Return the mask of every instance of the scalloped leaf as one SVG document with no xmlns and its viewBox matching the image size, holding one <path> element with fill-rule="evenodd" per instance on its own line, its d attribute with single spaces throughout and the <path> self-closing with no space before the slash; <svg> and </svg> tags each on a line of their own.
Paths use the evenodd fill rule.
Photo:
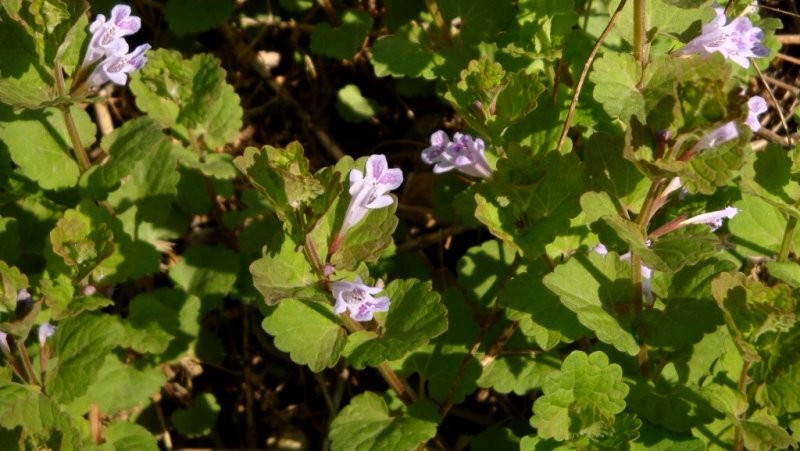
<svg viewBox="0 0 800 451">
<path fill-rule="evenodd" d="M 543 386 L 543 396 L 536 399 L 533 408 L 534 414 L 530 422 L 536 428 L 539 437 L 565 441 L 580 436 L 599 438 L 613 433 L 616 416 L 625 409 L 625 401 L 629 388 L 622 380 L 622 368 L 616 364 L 609 364 L 608 357 L 602 352 L 598 351 L 588 355 L 581 351 L 573 351 L 564 360 L 560 372 L 549 375 L 545 380 Z"/>
<path fill-rule="evenodd" d="M 576 314 L 580 323 L 594 332 L 601 341 L 611 344 L 620 351 L 630 355 L 638 355 L 639 347 L 633 332 L 633 318 L 632 291 L 630 277 L 630 265 L 626 262 L 621 262 L 616 254 L 612 252 L 604 256 L 593 253 L 586 255 L 577 254 L 564 264 L 557 266 L 553 272 L 544 277 L 544 285 L 559 296 L 562 303 Z"/>
<path fill-rule="evenodd" d="M 268 310 L 262 324 L 263 329 L 275 337 L 275 346 L 279 349 L 290 354 L 291 359 L 296 363 L 306 365 L 314 372 L 319 372 L 327 368 L 333 367 L 338 361 L 347 340 L 346 330 L 342 327 L 338 316 L 334 314 L 332 305 L 293 299 L 289 299 Z"/>
<path fill-rule="evenodd" d="M 145 428 L 137 424 L 126 421 L 115 421 L 105 427 L 103 433 L 107 443 L 113 446 L 116 451 L 158 451 L 157 439 Z"/>
<path fill-rule="evenodd" d="M 440 295 L 432 290 L 430 282 L 422 282 L 412 279 L 392 281 L 380 295 L 389 297 L 391 304 L 382 329 L 378 335 L 373 332 L 360 331 L 350 335 L 344 353 L 348 362 L 357 368 L 376 366 L 387 360 L 396 360 L 417 348 L 426 344 L 432 338 L 444 333 L 448 327 L 446 307 L 441 303 Z"/>
<path fill-rule="evenodd" d="M 49 398 L 43 395 L 38 387 L 22 385 L 2 380 L 0 384 L 0 397 L 3 401 L 0 405 L 0 428 L 11 430 L 19 427 L 22 431 L 22 440 L 37 443 L 47 443 L 49 447 L 57 449 L 82 449 L 86 444 L 82 442 L 83 429 L 76 425 L 72 417 L 64 414 L 59 405 Z"/>
<path fill-rule="evenodd" d="M 170 128 L 186 139 L 190 132 L 194 139 L 203 139 L 208 147 L 213 148 L 219 147 L 235 140 L 242 125 L 243 112 L 239 98 L 231 85 L 226 82 L 226 74 L 218 59 L 208 54 L 198 54 L 187 60 L 182 58 L 179 52 L 165 49 L 158 49 L 148 52 L 148 62 L 141 70 L 131 73 L 130 90 L 135 94 L 137 106 L 165 128 Z"/>
<path fill-rule="evenodd" d="M 389 451 L 403 451 L 417 448 L 435 436 L 439 420 L 436 405 L 426 400 L 418 401 L 410 406 L 400 415 L 390 412 L 384 400 L 373 392 L 366 392 L 353 398 L 348 406 L 341 410 L 331 424 L 329 435 L 332 442 L 332 450 L 355 450 L 364 451 L 378 449 Z"/>
<path fill-rule="evenodd" d="M 531 391 L 542 387 L 547 377 L 559 370 L 561 362 L 553 356 L 546 354 L 539 354 L 532 358 L 528 356 L 500 356 L 484 367 L 481 375 L 477 382 L 479 387 L 492 389 L 500 393 L 514 393 L 521 396 Z"/>
<path fill-rule="evenodd" d="M 333 28 L 329 23 L 320 23 L 315 26 L 311 34 L 310 48 L 312 52 L 338 59 L 350 60 L 364 43 L 368 33 L 373 24 L 373 20 L 369 13 L 360 10 L 348 9 L 340 17 L 341 23 L 339 27 Z"/>
<path fill-rule="evenodd" d="M 53 349 L 53 356 L 45 382 L 46 389 L 51 398 L 61 403 L 67 403 L 84 394 L 95 380 L 108 353 L 120 344 L 124 331 L 117 321 L 110 320 L 108 315 L 84 314 L 60 322 L 50 342 Z"/>
<path fill-rule="evenodd" d="M 250 267 L 250 271 L 253 277 L 253 283 L 256 289 L 262 294 L 267 305 L 273 305 L 286 298 L 310 300 L 315 299 L 329 299 L 328 294 L 322 292 L 318 285 L 318 279 L 311 266 L 302 252 L 297 252 L 296 246 L 285 237 L 277 252 L 271 252 L 267 247 L 263 257 L 253 262 Z"/>
</svg>

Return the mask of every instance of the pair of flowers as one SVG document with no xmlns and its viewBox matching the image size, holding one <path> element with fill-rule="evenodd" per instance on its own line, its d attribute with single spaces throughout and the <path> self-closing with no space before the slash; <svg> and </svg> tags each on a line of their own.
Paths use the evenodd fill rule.
<svg viewBox="0 0 800 451">
<path fill-rule="evenodd" d="M 38 329 L 38 339 L 41 347 L 44 347 L 46 340 L 55 333 L 56 327 L 47 322 L 40 325 Z M 8 334 L 4 332 L 0 332 L 0 349 L 7 359 L 11 359 L 11 350 L 8 341 Z M 32 303 L 32 298 L 29 292 L 24 288 L 17 291 L 17 303 Z"/>
<path fill-rule="evenodd" d="M 102 14 L 98 14 L 89 29 L 92 34 L 82 65 L 83 69 L 96 65 L 87 82 L 90 88 L 96 88 L 110 81 L 119 85 L 124 85 L 127 81 L 127 74 L 143 67 L 146 62 L 145 52 L 152 47 L 148 44 L 142 44 L 129 52 L 129 46 L 124 37 L 137 32 L 141 26 L 141 21 L 139 17 L 131 16 L 131 7 L 124 5 L 115 5 L 112 10 L 109 20 Z"/>
</svg>

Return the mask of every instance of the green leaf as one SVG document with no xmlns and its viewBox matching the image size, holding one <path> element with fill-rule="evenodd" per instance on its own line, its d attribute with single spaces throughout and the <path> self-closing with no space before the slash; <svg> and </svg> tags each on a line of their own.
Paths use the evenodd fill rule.
<svg viewBox="0 0 800 451">
<path fill-rule="evenodd" d="M 392 236 L 399 221 L 395 214 L 398 203 L 396 199 L 390 206 L 379 209 L 371 209 L 363 219 L 355 226 L 348 230 L 342 245 L 330 257 L 330 263 L 340 270 L 354 270 L 361 262 L 375 262 L 385 250 L 389 248 L 394 242 Z M 344 204 L 344 198 L 340 201 Z"/>
<path fill-rule="evenodd" d="M 202 299 L 211 296 L 223 297 L 229 294 L 235 283 L 239 268 L 239 258 L 235 253 L 224 248 L 199 245 L 195 245 L 186 249 L 179 262 L 170 268 L 169 274 L 171 279 L 188 293 L 196 295 Z"/>
<path fill-rule="evenodd" d="M 229 18 L 234 8 L 234 2 L 231 0 L 174 0 L 165 4 L 163 11 L 164 17 L 168 22 L 170 29 L 178 35 L 183 35 L 200 32 L 212 29 Z"/>
<path fill-rule="evenodd" d="M 180 135 L 188 138 L 190 132 L 195 140 L 202 139 L 209 148 L 217 148 L 233 141 L 237 136 L 242 124 L 243 111 L 240 105 L 239 97 L 225 79 L 225 71 L 221 68 L 219 60 L 208 54 L 196 54 L 188 61 L 181 58 L 180 52 L 163 49 L 148 52 L 148 63 L 140 70 L 131 74 L 130 90 L 135 94 L 137 106 L 163 127 L 172 129 Z"/>
<path fill-rule="evenodd" d="M 116 451 L 158 451 L 157 439 L 144 427 L 137 424 L 126 421 L 116 421 L 104 427 L 103 433 L 107 443 L 113 446 Z"/>
<path fill-rule="evenodd" d="M 595 133 L 591 137 L 586 147 L 586 167 L 593 185 L 609 194 L 613 199 L 617 199 L 629 211 L 638 212 L 643 202 L 650 185 L 649 180 L 629 161 L 623 157 L 624 137 L 616 137 L 601 133 Z"/>
<path fill-rule="evenodd" d="M 17 298 L 19 290 L 23 289 L 28 287 L 28 278 L 16 267 L 10 266 L 5 262 L 0 259 L 0 312 L 14 312 L 17 307 L 18 298 Z"/>
<path fill-rule="evenodd" d="M 284 238 L 279 250 L 273 251 L 266 249 L 263 257 L 253 262 L 250 267 L 250 271 L 253 277 L 253 283 L 256 289 L 262 294 L 267 305 L 273 305 L 282 300 L 290 298 L 311 300 L 316 299 L 329 299 L 327 294 L 323 294 L 318 286 L 318 279 L 311 266 L 302 252 L 297 252 L 296 246 L 291 243 L 288 239 Z"/>
<path fill-rule="evenodd" d="M 705 149 L 693 156 L 678 174 L 687 190 L 691 193 L 713 194 L 717 189 L 730 183 L 744 163 L 745 154 L 749 151 L 748 143 L 750 139 L 749 129 L 745 128 L 738 139 L 724 143 L 711 149 Z"/>
<path fill-rule="evenodd" d="M 247 148 L 242 156 L 235 158 L 234 163 L 241 172 L 245 174 L 253 185 L 265 198 L 271 207 L 283 221 L 292 225 L 287 229 L 294 232 L 301 227 L 293 212 L 302 209 L 304 205 L 322 194 L 326 188 L 309 173 L 309 163 L 303 154 L 303 147 L 295 142 L 288 145 L 286 149 L 282 149 L 266 146 L 259 150 L 253 147 Z"/>
<path fill-rule="evenodd" d="M 53 71 L 43 62 L 35 38 L 29 33 L 29 29 L 19 17 L 8 17 L 9 11 L 5 8 L 0 8 L 0 42 L 4 43 L 0 52 L 0 101 L 14 107 L 29 108 L 36 108 L 55 97 Z"/>
<path fill-rule="evenodd" d="M 109 160 L 90 173 L 88 181 L 90 190 L 99 194 L 104 194 L 119 184 L 122 178 L 132 173 L 138 162 L 143 161 L 154 161 L 158 163 L 164 156 L 161 149 L 169 149 L 169 145 L 156 122 L 145 115 L 126 122 L 101 140 L 101 146 L 109 155 Z M 174 173 L 174 159 L 171 169 Z"/>
<path fill-rule="evenodd" d="M 515 9 L 512 4 L 501 2 L 500 3 L 490 0 L 442 0 L 437 3 L 447 24 L 455 18 L 461 18 L 460 33 L 460 39 L 467 45 L 476 45 L 482 42 L 494 42 L 513 20 L 515 15 Z"/>
<path fill-rule="evenodd" d="M 664 97 L 674 96 L 675 70 L 671 58 L 654 56 L 649 60 L 646 70 L 643 75 L 640 63 L 627 53 L 606 52 L 602 57 L 594 62 L 594 67 L 589 77 L 595 85 L 593 96 L 595 100 L 602 104 L 604 110 L 612 117 L 628 122 L 633 115 L 642 122 L 646 122 L 649 114 L 661 103 Z"/>
<path fill-rule="evenodd" d="M 20 253 L 19 246 L 19 222 L 14 218 L 6 218 L 0 217 L 0 260 L 12 264 L 16 263 Z"/>
<path fill-rule="evenodd" d="M 310 48 L 312 52 L 337 59 L 351 59 L 364 43 L 368 32 L 372 28 L 373 22 L 372 18 L 366 11 L 349 9 L 340 16 L 341 24 L 336 29 L 327 23 L 320 23 L 315 26 L 311 34 Z"/>
<path fill-rule="evenodd" d="M 765 201 L 753 196 L 743 195 L 741 200 L 733 204 L 740 212 L 728 221 L 728 227 L 733 236 L 732 240 L 736 245 L 737 251 L 747 256 L 772 256 L 777 254 L 780 248 L 787 221 L 786 217 L 778 209 Z M 795 234 L 793 241 L 795 249 L 800 249 L 800 234 Z"/>
<path fill-rule="evenodd" d="M 93 228 L 91 219 L 77 210 L 67 210 L 50 233 L 50 240 L 53 252 L 62 259 L 64 263 L 71 269 L 71 276 L 74 281 L 79 281 L 91 273 L 106 259 L 114 253 L 113 234 L 107 226 L 103 225 Z"/>
<path fill-rule="evenodd" d="M 398 361 L 391 363 L 401 377 L 405 377 L 417 372 L 420 378 L 426 381 L 428 394 L 432 400 L 442 403 L 448 400 L 456 404 L 463 402 L 466 397 L 476 390 L 476 382 L 481 373 L 481 364 L 475 356 L 469 354 L 469 349 L 464 345 L 430 344 L 417 348 L 413 353 Z M 444 339 L 438 339 L 437 342 L 444 342 Z M 402 366 L 398 365 L 401 360 Z"/>
<path fill-rule="evenodd" d="M 610 253 L 604 256 L 591 253 L 587 255 L 576 255 L 564 264 L 557 266 L 553 272 L 544 277 L 544 285 L 558 295 L 564 305 L 577 314 L 579 322 L 594 332 L 601 341 L 611 344 L 620 351 L 630 355 L 638 355 L 639 345 L 634 337 L 632 327 L 632 290 L 630 280 L 630 267 L 628 263 L 620 261 L 616 254 Z"/>
<path fill-rule="evenodd" d="M 96 404 L 104 415 L 114 415 L 122 411 L 135 408 L 144 408 L 149 406 L 152 396 L 159 392 L 166 381 L 166 377 L 160 366 L 150 365 L 143 365 L 144 362 L 124 363 L 115 353 L 107 353 L 93 383 L 88 384 L 88 389 L 85 394 L 71 401 L 68 410 L 77 416 L 83 416 L 89 411 L 90 405 Z"/>
<path fill-rule="evenodd" d="M 431 283 L 412 280 L 393 280 L 380 295 L 389 297 L 391 304 L 382 329 L 379 334 L 363 331 L 351 334 L 344 352 L 349 363 L 358 368 L 369 366 L 376 366 L 387 360 L 396 360 L 417 348 L 426 344 L 430 339 L 443 333 L 447 328 L 447 310 L 440 300 L 439 294 L 431 290 Z"/>
<path fill-rule="evenodd" d="M 706 25 L 714 16 L 712 9 L 705 6 L 710 6 L 711 0 L 663 0 L 665 1 L 650 2 L 646 3 L 646 17 L 659 18 L 650 22 L 647 32 L 648 36 L 659 36 L 680 35 L 681 38 L 687 41 L 699 34 L 701 23 Z M 633 44 L 633 8 L 625 8 L 613 30 L 629 43 Z M 609 4 L 609 9 L 613 10 L 617 5 Z"/>
<path fill-rule="evenodd" d="M 26 441 L 36 443 L 47 443 L 48 448 L 55 449 L 82 449 L 84 444 L 81 439 L 83 432 L 74 422 L 72 417 L 64 414 L 58 404 L 42 394 L 40 389 L 29 385 L 22 385 L 5 381 L 0 381 L 0 397 L 3 401 L 0 405 L 0 429 L 12 430 L 20 426 L 22 432 L 22 436 Z"/>
<path fill-rule="evenodd" d="M 194 398 L 193 403 L 188 409 L 180 409 L 174 412 L 171 417 L 173 426 L 181 433 L 190 437 L 199 437 L 208 435 L 215 426 L 220 411 L 220 407 L 214 395 L 210 393 L 205 393 Z"/>
<path fill-rule="evenodd" d="M 87 296 L 82 294 L 75 295 L 75 289 L 70 278 L 64 274 L 60 274 L 53 278 L 44 278 L 40 280 L 39 288 L 44 300 L 45 304 L 49 307 L 52 320 L 57 321 L 78 315 L 83 312 L 97 310 L 113 304 L 113 300 L 100 295 Z"/>
<path fill-rule="evenodd" d="M 379 104 L 375 101 L 363 96 L 359 87 L 354 84 L 349 84 L 337 91 L 335 107 L 340 116 L 346 121 L 356 123 L 369 121 L 373 117 L 379 113 Z"/>
<path fill-rule="evenodd" d="M 371 392 L 366 392 L 353 398 L 348 406 L 341 410 L 331 424 L 329 433 L 333 450 L 366 450 L 379 449 L 389 451 L 404 451 L 410 449 L 416 449 L 435 436 L 439 418 L 436 406 L 428 401 L 418 401 L 399 415 L 390 411 L 382 398 Z"/>
<path fill-rule="evenodd" d="M 792 262 L 766 262 L 767 269 L 770 275 L 785 282 L 793 288 L 800 288 L 800 264 Z"/>
<path fill-rule="evenodd" d="M 706 444 L 701 440 L 690 435 L 685 435 L 677 434 L 668 430 L 658 428 L 647 422 L 643 422 L 642 426 L 639 430 L 639 436 L 631 445 L 631 451 L 706 451 Z"/>
<path fill-rule="evenodd" d="M 71 144 L 61 112 L 53 107 L 35 111 L 22 111 L 17 114 L 0 104 L 0 132 L 3 136 L 3 142 L 13 161 L 20 167 L 16 170 L 22 175 L 31 179 L 44 189 L 55 190 L 75 186 L 79 176 L 78 164 L 71 157 Z M 87 112 L 77 107 L 70 108 L 83 148 L 90 148 L 94 141 L 96 129 Z"/>
<path fill-rule="evenodd" d="M 784 427 L 780 426 L 776 418 L 762 410 L 755 413 L 747 419 L 742 421 L 741 424 L 745 446 L 747 450 L 766 451 L 777 449 L 786 449 L 797 445 L 796 441 L 792 439 Z"/>
<path fill-rule="evenodd" d="M 527 356 L 500 356 L 484 367 L 483 371 L 477 382 L 479 387 L 491 389 L 500 393 L 508 393 L 513 392 L 518 395 L 522 396 L 531 391 L 542 387 L 546 378 L 558 370 L 561 362 L 557 359 L 547 354 L 539 354 L 532 358 Z"/>
<path fill-rule="evenodd" d="M 437 56 L 433 50 L 427 48 L 426 32 L 418 24 L 412 23 L 403 27 L 395 33 L 376 40 L 371 49 L 370 55 L 376 76 L 383 77 L 391 75 L 398 77 L 422 77 L 428 79 L 435 78 L 434 70 L 437 65 Z"/>
<path fill-rule="evenodd" d="M 571 219 L 580 213 L 579 197 L 583 190 L 585 180 L 583 166 L 573 154 L 560 155 L 556 152 L 551 152 L 540 159 L 514 155 L 512 159 L 526 162 L 513 164 L 504 159 L 498 167 L 498 180 L 489 184 L 482 184 L 475 197 L 477 204 L 475 215 L 494 235 L 522 252 L 523 256 L 531 259 L 544 252 L 544 246 L 552 242 L 556 237 L 567 233 Z"/>
<path fill-rule="evenodd" d="M 520 331 L 526 335 L 533 337 L 537 343 L 544 349 L 552 348 L 562 340 L 567 341 L 574 341 L 583 336 L 590 336 L 591 332 L 580 323 L 575 313 L 564 305 L 555 294 L 546 288 L 542 281 L 544 273 L 529 266 L 528 272 L 515 276 L 498 295 L 498 305 L 506 308 L 506 314 L 510 319 L 519 321 Z"/>
<path fill-rule="evenodd" d="M 108 353 L 118 345 L 123 333 L 120 325 L 105 315 L 85 314 L 60 322 L 52 339 L 53 355 L 45 382 L 47 393 L 55 400 L 61 403 L 67 403 L 84 394 L 95 380 Z"/>
<path fill-rule="evenodd" d="M 543 387 L 543 396 L 536 399 L 533 407 L 534 415 L 531 419 L 531 425 L 536 427 L 539 437 L 567 441 L 577 436 L 602 437 L 613 432 L 616 415 L 625 409 L 625 398 L 629 390 L 628 386 L 622 381 L 622 368 L 615 364 L 609 364 L 608 357 L 600 351 L 588 355 L 581 351 L 573 351 L 563 362 L 560 372 L 549 375 L 545 380 Z"/>
<path fill-rule="evenodd" d="M 299 364 L 308 365 L 312 371 L 319 372 L 336 364 L 345 345 L 347 334 L 344 328 L 340 324 L 339 318 L 334 314 L 332 305 L 289 299 L 268 310 L 262 324 L 263 329 L 275 337 L 275 346 L 279 349 L 290 354 L 293 361 Z"/>
<path fill-rule="evenodd" d="M 512 275 L 512 265 L 516 257 L 516 252 L 510 247 L 497 240 L 489 240 L 478 246 L 471 247 L 457 263 L 458 280 L 465 293 L 469 294 L 482 305 L 487 307 L 493 304 L 498 293 Z"/>
</svg>

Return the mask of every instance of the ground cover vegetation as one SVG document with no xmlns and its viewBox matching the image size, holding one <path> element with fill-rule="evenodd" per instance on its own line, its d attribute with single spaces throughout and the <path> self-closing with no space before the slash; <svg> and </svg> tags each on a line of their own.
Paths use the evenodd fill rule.
<svg viewBox="0 0 800 451">
<path fill-rule="evenodd" d="M 797 131 L 798 10 L 792 1 L 626 0 L 138 0 L 128 4 L 74 0 L 9 0 L 0 8 L 0 449 L 143 450 L 194 448 L 380 450 L 429 449 L 738 449 L 766 450 L 796 447 L 800 435 L 800 251 L 800 149 Z"/>
</svg>

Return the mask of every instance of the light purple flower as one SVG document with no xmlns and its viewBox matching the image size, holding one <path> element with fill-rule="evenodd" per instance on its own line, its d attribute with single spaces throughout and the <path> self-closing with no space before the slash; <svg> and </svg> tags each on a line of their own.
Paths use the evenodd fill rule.
<svg viewBox="0 0 800 451">
<path fill-rule="evenodd" d="M 23 288 L 23 289 L 18 290 L 17 295 L 17 302 L 28 302 L 30 301 L 32 297 L 28 290 Z"/>
<path fill-rule="evenodd" d="M 4 332 L 0 332 L 0 350 L 2 350 L 3 354 L 7 356 L 10 356 L 11 352 L 9 343 L 8 342 L 8 334 Z"/>
<path fill-rule="evenodd" d="M 726 209 L 700 214 L 685 220 L 680 223 L 681 226 L 696 224 L 707 224 L 715 231 L 721 227 L 724 219 L 728 219 L 732 218 L 738 214 L 739 210 L 731 206 L 724 208 Z"/>
<path fill-rule="evenodd" d="M 726 25 L 727 18 L 724 13 L 724 8 L 719 6 L 714 7 L 716 15 L 712 21 L 702 27 L 702 33 L 676 52 L 677 55 L 699 54 L 703 56 L 707 56 L 714 52 L 718 52 L 728 59 L 745 68 L 749 67 L 749 57 L 766 57 L 770 50 L 761 44 L 764 34 L 760 28 L 754 27 L 751 21 L 745 17 L 737 17 Z"/>
<path fill-rule="evenodd" d="M 92 34 L 83 64 L 87 65 L 92 63 L 105 56 L 116 55 L 127 52 L 127 46 L 125 52 L 121 52 L 120 42 L 126 42 L 120 38 L 135 33 L 141 28 L 141 22 L 140 18 L 131 15 L 131 9 L 129 6 L 120 4 L 115 6 L 112 10 L 110 20 L 106 21 L 104 14 L 98 14 L 95 20 L 90 26 L 89 30 Z"/>
<path fill-rule="evenodd" d="M 376 298 L 373 296 L 384 289 L 379 287 L 370 287 L 364 284 L 360 276 L 356 276 L 354 282 L 340 281 L 334 283 L 332 287 L 332 292 L 336 302 L 334 306 L 334 313 L 341 314 L 346 310 L 350 310 L 350 316 L 353 320 L 360 321 L 368 321 L 372 319 L 374 312 L 383 312 L 388 311 L 390 303 L 389 298 L 385 296 Z"/>
<path fill-rule="evenodd" d="M 342 233 L 360 222 L 370 209 L 377 209 L 386 207 L 392 204 L 394 199 L 386 193 L 397 188 L 402 184 L 403 179 L 402 170 L 395 168 L 389 169 L 385 155 L 372 155 L 367 159 L 365 174 L 357 169 L 352 169 L 349 175 L 351 200 L 345 215 L 341 229 Z"/>
<path fill-rule="evenodd" d="M 41 347 L 43 347 L 47 339 L 52 336 L 55 332 L 56 326 L 52 325 L 49 323 L 44 323 L 39 326 L 38 333 L 38 339 Z"/>
<path fill-rule="evenodd" d="M 748 112 L 745 123 L 754 133 L 762 127 L 757 117 L 767 111 L 768 107 L 766 100 L 762 97 L 758 96 L 753 96 L 748 101 Z"/>
<path fill-rule="evenodd" d="M 147 60 L 145 52 L 152 47 L 148 44 L 142 44 L 128 54 L 128 45 L 122 40 L 122 50 L 120 54 L 108 56 L 94 71 L 90 77 L 88 82 L 91 87 L 98 87 L 109 81 L 119 85 L 125 85 L 127 82 L 128 74 L 143 67 Z"/>
<path fill-rule="evenodd" d="M 432 145 L 422 151 L 422 160 L 427 164 L 434 164 L 433 173 L 441 173 L 456 169 L 468 175 L 481 178 L 490 177 L 492 172 L 484 156 L 485 145 L 482 139 L 474 139 L 469 134 L 455 133 L 452 142 L 444 131 L 440 130 L 433 133 L 430 139 Z"/>
<path fill-rule="evenodd" d="M 730 121 L 717 128 L 701 139 L 694 145 L 694 150 L 698 151 L 719 146 L 719 145 L 731 140 L 736 139 L 739 135 L 735 122 Z"/>
</svg>

